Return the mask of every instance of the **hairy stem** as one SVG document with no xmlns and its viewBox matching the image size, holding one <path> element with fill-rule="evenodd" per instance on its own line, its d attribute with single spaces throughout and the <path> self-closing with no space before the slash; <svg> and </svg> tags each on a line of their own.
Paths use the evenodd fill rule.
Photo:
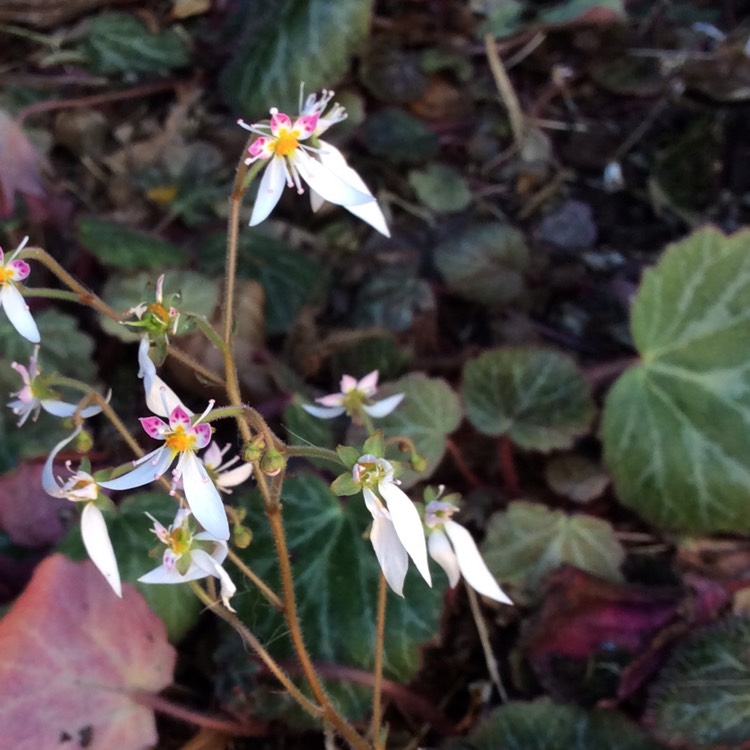
<svg viewBox="0 0 750 750">
<path fill-rule="evenodd" d="M 384 744 L 381 740 L 382 706 L 381 698 L 382 690 L 384 643 L 387 595 L 387 582 L 382 572 L 379 577 L 377 608 L 377 617 L 375 651 L 373 701 L 371 732 L 372 741 L 377 750 L 384 750 Z"/>
</svg>

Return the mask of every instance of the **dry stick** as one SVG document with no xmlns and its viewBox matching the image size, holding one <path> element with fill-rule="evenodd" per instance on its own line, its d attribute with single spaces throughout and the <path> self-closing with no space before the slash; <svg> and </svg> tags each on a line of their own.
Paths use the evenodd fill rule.
<svg viewBox="0 0 750 750">
<path fill-rule="evenodd" d="M 503 702 L 508 702 L 508 696 L 501 679 L 497 661 L 494 656 L 490 642 L 488 630 L 480 609 L 477 595 L 471 586 L 465 585 L 474 621 L 477 628 L 485 659 L 488 671 L 493 683 L 496 687 Z"/>
<path fill-rule="evenodd" d="M 524 146 L 526 128 L 524 116 L 517 96 L 500 58 L 496 46 L 494 38 L 491 34 L 486 34 L 484 40 L 487 59 L 497 88 L 503 102 L 507 108 L 516 147 L 520 152 Z"/>
<path fill-rule="evenodd" d="M 378 750 L 385 750 L 380 738 L 382 717 L 382 705 L 381 701 L 383 670 L 383 659 L 387 594 L 386 580 L 381 571 L 379 578 L 377 606 L 377 617 L 374 674 L 373 703 L 371 730 L 372 742 Z"/>
<path fill-rule="evenodd" d="M 309 700 L 299 689 L 267 651 L 251 631 L 232 613 L 217 601 L 213 600 L 209 596 L 197 582 L 192 581 L 188 583 L 194 592 L 209 609 L 223 619 L 239 633 L 243 639 L 261 659 L 271 672 L 303 709 L 316 718 L 321 718 L 322 709 Z"/>
</svg>

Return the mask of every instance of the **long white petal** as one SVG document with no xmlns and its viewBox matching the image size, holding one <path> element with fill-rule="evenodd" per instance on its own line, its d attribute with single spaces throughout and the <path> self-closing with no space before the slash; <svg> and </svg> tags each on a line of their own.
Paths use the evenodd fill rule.
<svg viewBox="0 0 750 750">
<path fill-rule="evenodd" d="M 192 560 L 193 564 L 204 570 L 207 575 L 211 575 L 218 578 L 221 584 L 221 597 L 225 607 L 231 611 L 236 612 L 230 605 L 229 600 L 236 592 L 236 587 L 229 576 L 221 565 L 216 562 L 214 558 L 204 551 L 200 550 L 196 550 L 192 552 Z"/>
<path fill-rule="evenodd" d="M 302 404 L 302 407 L 305 411 L 313 416 L 324 419 L 331 419 L 344 414 L 346 410 L 345 407 L 325 407 L 308 404 Z"/>
<path fill-rule="evenodd" d="M 54 475 L 54 462 L 60 451 L 80 434 L 82 427 L 79 426 L 67 437 L 54 446 L 43 466 L 42 477 L 42 485 L 44 490 L 51 496 L 60 498 L 65 497 L 65 493 L 63 492 Z"/>
<path fill-rule="evenodd" d="M 266 219 L 278 202 L 285 186 L 286 180 L 283 157 L 271 157 L 265 170 L 259 186 L 249 225 L 254 226 Z"/>
<path fill-rule="evenodd" d="M 380 566 L 388 584 L 393 591 L 400 596 L 403 596 L 403 586 L 408 567 L 408 555 L 400 540 L 392 522 L 384 516 L 379 516 L 374 519 L 370 535 L 370 539 Z"/>
<path fill-rule="evenodd" d="M 365 203 L 374 202 L 374 198 L 367 192 L 361 191 L 320 162 L 298 149 L 293 162 L 302 177 L 316 193 L 329 202 L 347 207 L 354 205 L 360 205 Z"/>
<path fill-rule="evenodd" d="M 220 488 L 228 488 L 236 486 L 246 481 L 252 474 L 253 469 L 252 464 L 244 463 L 235 468 L 220 472 L 217 476 L 217 483 Z"/>
<path fill-rule="evenodd" d="M 325 200 L 314 190 L 311 187 L 309 190 L 312 212 L 317 213 L 325 202 Z"/>
<path fill-rule="evenodd" d="M 168 418 L 174 409 L 180 405 L 191 417 L 194 413 L 186 408 L 174 391 L 156 374 L 156 367 L 148 355 L 149 345 L 149 340 L 145 336 L 141 341 L 138 354 L 139 368 L 139 377 L 143 377 L 146 403 L 151 412 L 164 418 Z"/>
<path fill-rule="evenodd" d="M 404 394 L 396 394 L 370 405 L 363 405 L 363 409 L 370 417 L 379 418 L 386 416 L 395 410 L 404 398 Z"/>
<path fill-rule="evenodd" d="M 16 287 L 11 284 L 5 284 L 0 292 L 0 306 L 4 308 L 9 320 L 19 334 L 31 342 L 36 344 L 40 342 L 40 334 L 35 322 L 23 297 Z"/>
<path fill-rule="evenodd" d="M 172 462 L 173 458 L 171 452 L 163 445 L 140 460 L 137 466 L 131 471 L 115 479 L 98 483 L 103 488 L 114 490 L 124 490 L 146 485 L 165 473 Z"/>
<path fill-rule="evenodd" d="M 328 142 L 322 141 L 322 147 L 318 157 L 322 163 L 351 185 L 362 192 L 371 195 L 370 191 L 358 173 L 348 165 L 342 153 Z M 344 207 L 354 215 L 369 224 L 386 237 L 390 237 L 390 233 L 384 216 L 377 201 L 373 199 L 372 201 L 359 205 L 345 205 Z"/>
<path fill-rule="evenodd" d="M 73 404 L 53 399 L 45 399 L 40 401 L 42 408 L 47 412 L 61 418 L 65 418 L 73 416 L 77 410 L 78 404 Z M 98 404 L 83 408 L 79 413 L 82 418 L 87 418 L 101 413 L 102 409 Z"/>
<path fill-rule="evenodd" d="M 105 578 L 118 597 L 122 597 L 122 590 L 118 566 L 102 512 L 92 503 L 87 503 L 83 511 L 81 521 L 81 533 L 85 548 L 90 558 Z"/>
<path fill-rule="evenodd" d="M 458 562 L 454 550 L 445 534 L 441 530 L 436 530 L 431 533 L 428 538 L 428 550 L 431 557 L 441 566 L 448 576 L 450 586 L 455 587 L 460 579 L 460 571 Z"/>
<path fill-rule="evenodd" d="M 427 558 L 427 552 L 424 531 L 421 519 L 415 506 L 406 494 L 394 484 L 389 482 L 381 482 L 378 486 L 381 495 L 385 500 L 398 536 L 401 542 L 426 582 L 431 586 L 431 580 Z"/>
<path fill-rule="evenodd" d="M 178 470 L 181 474 L 186 499 L 197 521 L 218 540 L 227 540 L 230 535 L 226 512 L 220 494 L 208 475 L 204 466 L 194 453 L 189 451 L 182 454 L 178 466 Z"/>
<path fill-rule="evenodd" d="M 169 570 L 163 565 L 160 566 L 139 577 L 138 581 L 151 584 L 179 584 L 188 580 L 175 569 Z M 197 577 L 205 577 L 203 574 Z"/>
<path fill-rule="evenodd" d="M 502 603 L 512 604 L 511 600 L 501 589 L 484 562 L 470 533 L 462 526 L 456 522 L 449 520 L 443 525 L 455 551 L 461 573 L 468 584 L 479 593 Z"/>
</svg>

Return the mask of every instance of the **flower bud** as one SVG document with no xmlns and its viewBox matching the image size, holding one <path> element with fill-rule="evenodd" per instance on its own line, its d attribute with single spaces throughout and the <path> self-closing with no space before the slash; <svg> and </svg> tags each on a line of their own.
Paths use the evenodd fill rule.
<svg viewBox="0 0 750 750">
<path fill-rule="evenodd" d="M 83 429 L 76 437 L 73 446 L 75 451 L 82 454 L 88 453 L 93 448 L 93 439 L 90 433 Z"/>
<path fill-rule="evenodd" d="M 263 455 L 260 462 L 260 468 L 267 476 L 272 477 L 278 475 L 286 465 L 286 457 L 280 452 L 274 449 L 268 449 Z"/>
</svg>

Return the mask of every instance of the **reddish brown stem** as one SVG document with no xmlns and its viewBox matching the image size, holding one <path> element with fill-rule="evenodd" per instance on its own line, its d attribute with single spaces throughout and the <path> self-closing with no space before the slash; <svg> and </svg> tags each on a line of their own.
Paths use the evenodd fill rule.
<svg viewBox="0 0 750 750">
<path fill-rule="evenodd" d="M 241 723 L 222 718 L 209 715 L 199 711 L 175 704 L 168 700 L 146 691 L 135 691 L 132 695 L 133 700 L 141 705 L 190 724 L 204 728 L 217 730 L 233 736 L 256 737 L 268 736 L 269 732 L 267 724 L 249 719 Z"/>
<path fill-rule="evenodd" d="M 472 488 L 476 488 L 481 487 L 483 483 L 466 462 L 460 449 L 451 438 L 446 438 L 446 447 L 461 474 Z"/>
<path fill-rule="evenodd" d="M 506 490 L 508 494 L 515 497 L 520 495 L 520 487 L 514 459 L 512 442 L 507 435 L 502 435 L 498 441 L 498 449 L 501 471 Z"/>
</svg>

